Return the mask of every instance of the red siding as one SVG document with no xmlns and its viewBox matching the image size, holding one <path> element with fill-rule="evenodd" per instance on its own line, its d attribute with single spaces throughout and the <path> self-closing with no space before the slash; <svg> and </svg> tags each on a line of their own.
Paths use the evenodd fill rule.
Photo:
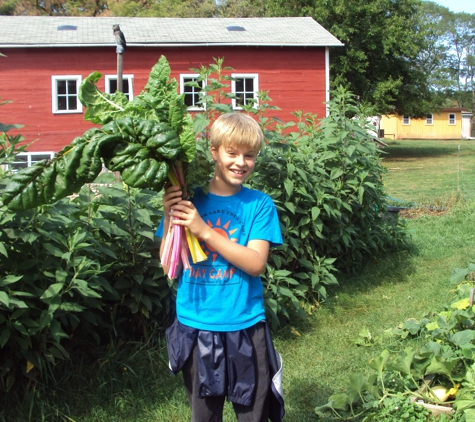
<svg viewBox="0 0 475 422">
<path fill-rule="evenodd" d="M 83 114 L 52 114 L 52 88 L 51 75 L 80 75 L 84 78 L 96 70 L 104 74 L 112 75 L 116 73 L 116 57 L 115 48 L 62 48 L 10 49 L 1 52 L 8 56 L 0 59 L 0 96 L 2 100 L 11 100 L 12 103 L 0 107 L 0 122 L 7 124 L 15 123 L 25 125 L 19 132 L 28 142 L 35 141 L 28 151 L 57 151 L 94 125 L 83 120 Z M 130 48 L 123 55 L 123 73 L 134 75 L 134 95 L 140 93 L 146 84 L 151 69 L 161 55 L 165 55 L 171 66 L 172 74 L 179 82 L 179 73 L 191 73 L 190 69 L 213 63 L 213 58 L 224 57 L 224 65 L 233 68 L 235 73 L 259 73 L 259 89 L 268 91 L 273 105 L 280 107 L 281 111 L 273 111 L 272 115 L 287 121 L 292 119 L 291 111 L 300 110 L 314 113 L 321 117 L 325 117 L 325 57 L 324 48 L 227 47 L 187 48 Z M 104 90 L 104 77 L 99 83 L 99 89 Z"/>
</svg>

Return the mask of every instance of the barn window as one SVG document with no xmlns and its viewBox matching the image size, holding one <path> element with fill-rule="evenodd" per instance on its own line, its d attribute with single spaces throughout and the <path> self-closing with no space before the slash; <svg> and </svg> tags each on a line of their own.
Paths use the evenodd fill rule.
<svg viewBox="0 0 475 422">
<path fill-rule="evenodd" d="M 202 107 L 199 102 L 200 100 L 200 93 L 203 89 L 205 85 L 204 81 L 200 79 L 198 74 L 180 74 L 180 93 L 184 95 L 184 101 L 187 106 L 189 110 L 202 110 Z"/>
<path fill-rule="evenodd" d="M 427 116 L 426 114 L 426 125 L 433 125 L 433 116 L 432 114 L 428 114 Z"/>
<path fill-rule="evenodd" d="M 133 91 L 133 75 L 123 75 L 122 79 L 122 91 L 127 97 L 130 102 L 134 98 Z M 106 93 L 113 94 L 117 91 L 117 75 L 105 75 L 105 89 Z"/>
<path fill-rule="evenodd" d="M 405 114 L 402 118 L 402 124 L 405 125 L 410 125 L 410 116 L 406 115 Z"/>
<path fill-rule="evenodd" d="M 456 114 L 454 113 L 449 113 L 448 116 L 448 124 L 451 125 L 455 125 L 456 123 Z"/>
<path fill-rule="evenodd" d="M 79 75 L 69 75 L 67 76 L 52 76 L 52 110 L 55 114 L 78 113 L 82 113 L 82 105 L 78 98 L 78 92 L 82 77 Z"/>
<path fill-rule="evenodd" d="M 242 109 L 243 105 L 253 104 L 256 108 L 258 104 L 258 74 L 232 74 L 233 79 L 232 84 L 232 91 L 235 96 L 233 99 L 233 109 Z"/>
<path fill-rule="evenodd" d="M 20 169 L 32 166 L 35 163 L 44 160 L 53 158 L 54 154 L 53 152 L 32 152 L 28 153 L 27 152 L 23 153 L 16 154 L 15 161 L 9 164 L 9 168 L 10 168 L 14 171 L 20 170 Z"/>
</svg>

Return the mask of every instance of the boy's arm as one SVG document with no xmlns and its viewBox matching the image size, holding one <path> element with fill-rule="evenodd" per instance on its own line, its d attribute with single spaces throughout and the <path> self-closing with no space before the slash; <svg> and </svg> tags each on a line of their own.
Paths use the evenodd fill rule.
<svg viewBox="0 0 475 422">
<path fill-rule="evenodd" d="M 206 242 L 208 246 L 215 250 L 225 259 L 230 263 L 247 273 L 253 276 L 258 276 L 264 271 L 266 264 L 270 245 L 268 241 L 262 240 L 251 240 L 246 247 L 236 243 L 222 236 L 205 223 L 194 206 L 190 201 L 180 201 L 175 203 L 171 208 L 171 215 L 179 218 L 179 220 L 173 220 L 173 224 L 178 224 L 186 227 L 198 238 Z"/>
<path fill-rule="evenodd" d="M 269 247 L 269 242 L 264 240 L 252 240 L 245 246 L 235 243 L 217 233 L 214 229 L 209 228 L 211 233 L 209 237 L 202 238 L 207 244 L 221 255 L 225 259 L 236 267 L 253 276 L 258 276 L 264 271 L 268 257 Z"/>
</svg>

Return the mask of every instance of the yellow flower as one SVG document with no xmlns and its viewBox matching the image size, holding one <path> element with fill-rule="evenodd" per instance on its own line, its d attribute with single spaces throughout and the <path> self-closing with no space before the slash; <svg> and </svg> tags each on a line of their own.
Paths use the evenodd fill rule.
<svg viewBox="0 0 475 422">
<path fill-rule="evenodd" d="M 459 386 L 460 388 L 460 383 L 459 383 L 454 387 L 452 388 L 446 393 L 450 396 L 455 396 L 458 392 Z"/>
</svg>

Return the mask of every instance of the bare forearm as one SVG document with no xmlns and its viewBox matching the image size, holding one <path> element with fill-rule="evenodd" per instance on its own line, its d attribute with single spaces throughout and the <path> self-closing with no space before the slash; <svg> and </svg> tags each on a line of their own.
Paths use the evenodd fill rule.
<svg viewBox="0 0 475 422">
<path fill-rule="evenodd" d="M 258 276 L 264 271 L 267 260 L 269 246 L 268 242 L 260 240 L 251 241 L 247 247 L 236 243 L 222 236 L 212 229 L 210 228 L 202 237 L 209 247 L 218 252 L 223 258 L 236 267 L 253 276 Z"/>
</svg>

